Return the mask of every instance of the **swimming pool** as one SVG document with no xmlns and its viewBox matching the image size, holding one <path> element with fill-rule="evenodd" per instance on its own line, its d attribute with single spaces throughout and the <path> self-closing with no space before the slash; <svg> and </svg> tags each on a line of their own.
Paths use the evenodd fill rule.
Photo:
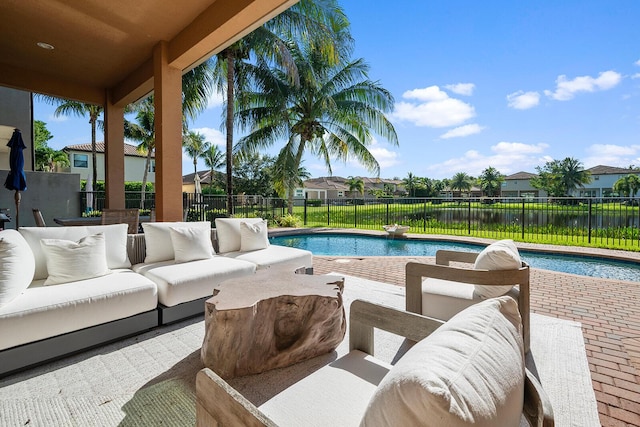
<svg viewBox="0 0 640 427">
<path fill-rule="evenodd" d="M 485 245 L 441 241 L 423 240 L 389 239 L 384 237 L 376 237 L 356 235 L 334 234 L 314 234 L 310 235 L 280 236 L 270 238 L 270 243 L 309 250 L 316 255 L 341 256 L 435 256 L 437 249 L 451 250 L 479 252 Z M 628 262 L 595 257 L 544 253 L 521 250 L 520 255 L 531 267 L 586 276 L 633 281 L 640 281 L 640 263 Z"/>
</svg>

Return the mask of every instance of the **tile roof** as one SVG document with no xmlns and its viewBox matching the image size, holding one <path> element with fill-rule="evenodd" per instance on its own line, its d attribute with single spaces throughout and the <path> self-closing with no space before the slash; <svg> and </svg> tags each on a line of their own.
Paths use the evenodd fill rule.
<svg viewBox="0 0 640 427">
<path fill-rule="evenodd" d="M 507 180 L 525 180 L 533 178 L 539 176 L 536 174 L 523 171 L 521 171 L 505 177 L 504 179 Z"/>
<path fill-rule="evenodd" d="M 624 168 L 602 165 L 598 165 L 588 169 L 585 169 L 593 175 L 597 175 L 618 174 L 629 174 L 634 173 L 639 175 L 640 171 L 635 170 L 628 168 Z"/>
<path fill-rule="evenodd" d="M 92 152 L 92 147 L 91 142 L 87 144 L 82 144 L 70 145 L 63 148 L 63 151 L 73 151 Z M 146 154 L 137 151 L 137 147 L 133 145 L 125 143 L 124 146 L 124 152 L 125 156 L 146 157 Z M 96 142 L 96 152 L 101 153 L 105 153 L 105 145 L 103 141 L 99 142 Z M 151 156 L 153 158 L 156 156 L 154 151 Z"/>
</svg>

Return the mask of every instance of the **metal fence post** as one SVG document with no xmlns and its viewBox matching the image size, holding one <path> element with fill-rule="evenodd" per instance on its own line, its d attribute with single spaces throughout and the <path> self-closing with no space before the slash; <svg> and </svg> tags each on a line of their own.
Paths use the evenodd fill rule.
<svg viewBox="0 0 640 427">
<path fill-rule="evenodd" d="M 525 233 L 525 198 L 522 198 L 522 202 L 521 219 L 521 238 L 524 239 Z"/>
<path fill-rule="evenodd" d="M 307 207 L 308 193 L 305 193 L 305 197 L 303 203 L 303 223 L 306 227 L 307 223 Z"/>
<path fill-rule="evenodd" d="M 354 228 L 357 228 L 357 205 L 354 201 Z"/>
<path fill-rule="evenodd" d="M 386 220 L 385 224 L 390 224 L 389 219 L 389 204 L 387 201 L 386 206 Z"/>
<path fill-rule="evenodd" d="M 423 232 L 427 233 L 426 232 L 426 199 L 424 199 L 423 204 Z"/>
<path fill-rule="evenodd" d="M 329 199 L 326 199 L 327 203 L 327 226 L 330 226 L 330 204 Z"/>
<path fill-rule="evenodd" d="M 468 234 L 471 234 L 471 199 L 469 196 L 468 203 Z"/>
<path fill-rule="evenodd" d="M 588 243 L 591 243 L 592 225 L 592 198 L 588 199 Z"/>
</svg>

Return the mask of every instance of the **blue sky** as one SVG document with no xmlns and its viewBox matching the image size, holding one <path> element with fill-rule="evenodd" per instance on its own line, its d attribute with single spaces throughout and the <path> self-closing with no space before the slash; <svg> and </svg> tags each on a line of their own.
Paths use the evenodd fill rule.
<svg viewBox="0 0 640 427">
<path fill-rule="evenodd" d="M 345 0 L 342 4 L 351 22 L 355 46 L 354 58 L 364 58 L 370 67 L 369 77 L 380 82 L 396 99 L 395 109 L 389 116 L 398 133 L 399 146 L 392 146 L 378 137 L 370 147 L 381 166 L 380 177 L 406 177 L 407 173 L 430 178 L 448 178 L 461 171 L 476 176 L 490 165 L 507 175 L 523 170 L 532 172 L 549 160 L 575 156 L 588 168 L 600 164 L 623 167 L 640 164 L 640 49 L 636 46 L 640 37 L 640 2 L 636 0 L 491 1 L 481 2 L 470 0 L 409 1 Z M 51 106 L 35 104 L 34 119 L 44 120 L 55 138 L 49 142 L 53 148 L 90 142 L 90 128 L 86 118 L 53 118 Z M 209 142 L 224 145 L 224 135 L 219 131 L 222 120 L 219 99 L 214 98 L 205 112 L 190 127 L 206 135 Z M 356 162 L 333 161 L 333 175 L 373 176 Z M 303 164 L 314 177 L 329 175 L 323 162 L 308 156 Z M 184 157 L 183 173 L 192 172 L 192 160 Z"/>
</svg>

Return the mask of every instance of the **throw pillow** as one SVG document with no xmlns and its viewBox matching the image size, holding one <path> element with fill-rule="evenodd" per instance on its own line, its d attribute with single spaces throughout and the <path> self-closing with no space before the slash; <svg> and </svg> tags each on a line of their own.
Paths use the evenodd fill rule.
<svg viewBox="0 0 640 427">
<path fill-rule="evenodd" d="M 361 422 L 361 426 L 376 426 L 385 425 L 410 426 L 415 425 L 440 427 L 465 426 L 487 427 L 494 426 L 519 426 L 523 407 L 525 372 L 523 343 L 520 333 L 521 321 L 515 300 L 507 296 L 483 301 L 460 312 L 429 336 L 418 343 L 404 355 L 382 380 L 371 399 Z"/>
<path fill-rule="evenodd" d="M 251 224 L 256 224 L 264 220 L 261 218 L 216 218 L 215 222 L 218 244 L 218 252 L 223 253 L 241 251 L 241 242 L 240 223 L 245 222 Z"/>
<path fill-rule="evenodd" d="M 205 228 L 191 227 L 169 227 L 170 235 L 175 256 L 175 262 L 180 263 L 204 259 L 213 258 L 214 252 L 211 240 L 211 231 Z"/>
<path fill-rule="evenodd" d="M 43 285 L 60 284 L 103 276 L 111 273 L 107 265 L 105 239 L 104 234 L 100 234 L 86 236 L 77 241 L 53 239 L 42 239 L 40 243 L 45 254 L 49 276 Z"/>
<path fill-rule="evenodd" d="M 508 270 L 517 269 L 522 266 L 522 262 L 518 250 L 513 241 L 509 239 L 504 239 L 493 243 L 486 247 L 477 257 L 474 267 L 475 269 L 494 270 Z M 491 298 L 504 295 L 511 290 L 512 286 L 491 286 L 475 285 L 475 289 L 477 294 L 484 298 Z"/>
<path fill-rule="evenodd" d="M 211 233 L 211 223 L 207 221 L 199 222 L 165 222 L 143 223 L 142 226 L 144 231 L 146 252 L 145 263 L 160 262 L 174 259 L 175 257 L 172 240 L 169 230 L 171 227 L 178 228 L 199 228 L 204 229 Z"/>
<path fill-rule="evenodd" d="M 21 234 L 15 230 L 8 229 L 0 231 L 0 308 L 8 304 L 20 295 L 29 285 L 32 282 L 35 270 L 35 261 L 34 256 L 28 244 Z"/>
<path fill-rule="evenodd" d="M 262 220 L 264 221 L 254 223 L 240 222 L 240 228 L 241 244 L 240 251 L 243 252 L 258 250 L 267 248 L 269 246 L 267 220 Z"/>
</svg>

